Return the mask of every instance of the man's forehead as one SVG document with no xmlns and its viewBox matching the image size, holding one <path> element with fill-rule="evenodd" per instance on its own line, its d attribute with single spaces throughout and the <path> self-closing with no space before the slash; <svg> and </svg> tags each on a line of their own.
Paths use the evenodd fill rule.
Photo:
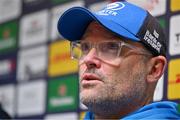
<svg viewBox="0 0 180 120">
<path fill-rule="evenodd" d="M 95 21 L 92 21 L 88 26 L 86 29 L 86 30 L 82 38 L 82 39 L 86 39 L 86 38 L 91 36 L 94 35 L 101 34 L 101 37 L 102 35 L 105 39 L 106 37 L 106 40 L 114 40 L 121 41 L 134 45 L 139 47 L 144 48 L 144 44 L 143 46 L 142 43 L 137 42 L 130 40 L 127 39 L 116 35 L 117 34 L 113 33 L 102 26 L 102 25 Z"/>
<path fill-rule="evenodd" d="M 107 32 L 111 33 L 108 31 L 101 25 L 95 21 L 92 21 L 88 26 L 86 29 L 85 33 L 90 33 L 98 31 Z"/>
</svg>

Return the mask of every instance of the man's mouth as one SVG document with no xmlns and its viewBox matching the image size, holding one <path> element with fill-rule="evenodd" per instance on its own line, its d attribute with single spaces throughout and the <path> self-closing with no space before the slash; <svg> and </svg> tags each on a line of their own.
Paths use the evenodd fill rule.
<svg viewBox="0 0 180 120">
<path fill-rule="evenodd" d="M 101 78 L 95 74 L 89 73 L 85 73 L 82 77 L 81 81 L 80 81 L 82 85 L 82 86 L 93 85 L 97 84 L 98 82 L 102 82 Z"/>
</svg>

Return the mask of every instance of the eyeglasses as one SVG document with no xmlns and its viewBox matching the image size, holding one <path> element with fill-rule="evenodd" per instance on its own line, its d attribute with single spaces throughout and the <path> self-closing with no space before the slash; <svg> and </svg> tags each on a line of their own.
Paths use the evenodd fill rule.
<svg viewBox="0 0 180 120">
<path fill-rule="evenodd" d="M 96 50 L 96 54 L 99 59 L 107 61 L 111 61 L 116 59 L 120 56 L 125 56 L 129 50 L 129 49 L 134 50 L 134 52 L 139 54 L 146 55 L 152 55 L 145 50 L 141 48 L 134 46 L 131 45 L 127 43 L 120 41 L 105 41 L 99 42 L 95 44 L 90 42 L 81 40 L 82 41 L 73 41 L 70 43 L 71 53 L 71 58 L 79 60 L 83 60 L 88 54 L 91 50 L 93 48 L 97 49 Z"/>
</svg>

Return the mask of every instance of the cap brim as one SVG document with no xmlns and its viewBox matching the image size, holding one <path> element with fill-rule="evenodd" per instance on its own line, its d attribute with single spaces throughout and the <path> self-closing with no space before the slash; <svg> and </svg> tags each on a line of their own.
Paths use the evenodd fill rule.
<svg viewBox="0 0 180 120">
<path fill-rule="evenodd" d="M 80 7 L 74 7 L 65 12 L 60 18 L 58 22 L 58 30 L 59 32 L 64 38 L 69 40 L 72 41 L 81 39 L 81 38 L 90 22 L 91 22 L 94 20 L 101 24 L 103 26 L 107 29 L 114 33 L 118 35 L 126 38 L 132 40 L 136 41 L 140 41 L 134 34 L 130 32 L 125 28 L 121 26 L 120 22 L 118 23 L 115 22 L 109 19 L 106 18 L 108 17 L 105 17 L 95 14 L 91 12 L 87 9 Z"/>
</svg>

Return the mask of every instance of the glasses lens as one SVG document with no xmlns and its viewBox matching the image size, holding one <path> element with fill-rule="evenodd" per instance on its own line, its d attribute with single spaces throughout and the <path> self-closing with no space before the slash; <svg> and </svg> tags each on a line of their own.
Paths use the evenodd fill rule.
<svg viewBox="0 0 180 120">
<path fill-rule="evenodd" d="M 87 55 L 89 52 L 91 48 L 91 46 L 89 42 L 81 42 L 81 48 L 83 55 Z"/>
<path fill-rule="evenodd" d="M 104 42 L 100 44 L 99 45 L 99 57 L 103 57 L 103 59 L 108 59 L 106 60 L 115 59 L 117 56 L 119 51 L 119 47 L 120 47 L 118 42 Z"/>
<path fill-rule="evenodd" d="M 75 42 L 71 42 L 71 57 L 74 59 L 80 59 L 82 55 L 82 53 L 80 43 Z"/>
</svg>

